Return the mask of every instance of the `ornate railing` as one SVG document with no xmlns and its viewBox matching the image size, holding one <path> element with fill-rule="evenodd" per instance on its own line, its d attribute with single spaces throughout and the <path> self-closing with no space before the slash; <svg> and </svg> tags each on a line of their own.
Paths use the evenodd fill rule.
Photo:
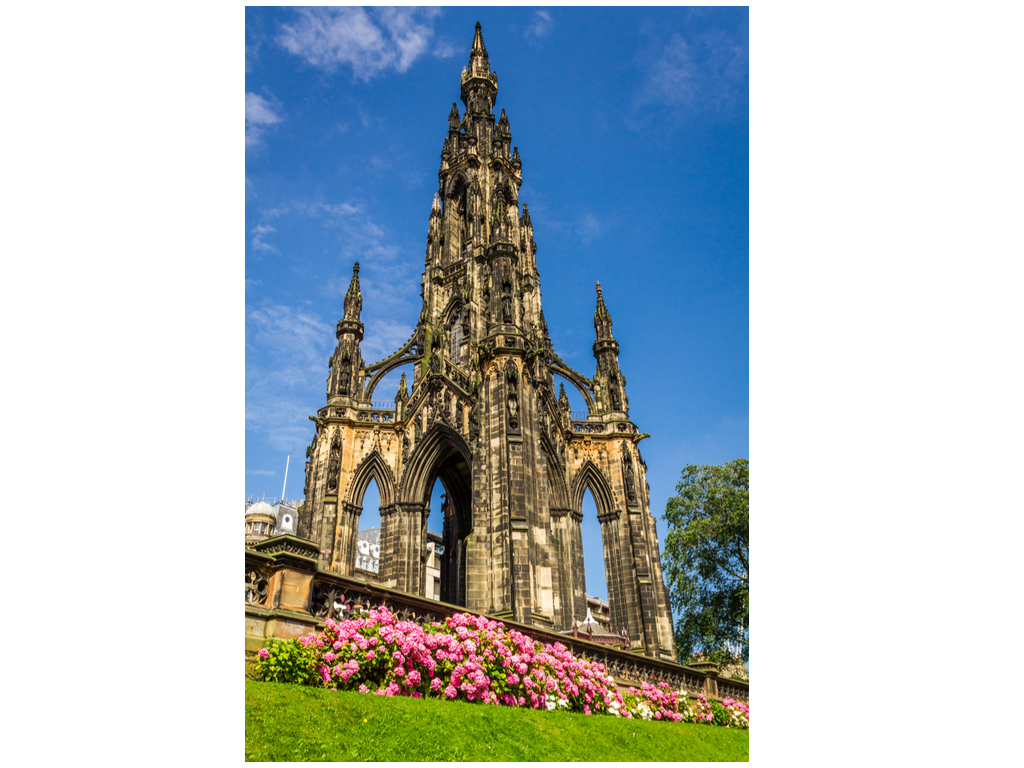
<svg viewBox="0 0 1024 768">
<path fill-rule="evenodd" d="M 342 619 L 357 610 L 385 607 L 400 619 L 419 623 L 440 622 L 457 613 L 477 613 L 458 606 L 401 592 L 370 583 L 317 570 L 309 556 L 317 551 L 312 543 L 302 552 L 304 542 L 287 536 L 286 546 L 276 547 L 274 538 L 261 543 L 262 552 L 246 551 L 246 607 L 255 616 L 272 616 L 276 606 L 269 604 L 267 586 L 277 572 L 299 567 L 289 563 L 287 557 L 303 554 L 302 562 L 308 562 L 309 593 L 304 613 L 307 627 L 322 626 L 327 618 Z M 544 644 L 561 643 L 579 657 L 603 664 L 622 686 L 664 682 L 676 689 L 683 689 L 692 697 L 702 693 L 711 698 L 731 697 L 749 703 L 749 684 L 741 681 L 719 678 L 713 664 L 703 669 L 682 666 L 674 662 L 642 655 L 617 647 L 587 640 L 582 632 L 578 638 L 535 626 L 524 625 L 504 617 L 487 616 Z M 267 556 L 279 551 L 285 559 L 279 562 Z M 296 606 L 288 610 L 288 617 L 295 620 Z"/>
<path fill-rule="evenodd" d="M 573 421 L 571 426 L 574 433 L 579 434 L 603 434 L 606 430 L 606 425 L 603 423 L 597 423 Z"/>
<path fill-rule="evenodd" d="M 265 569 L 261 567 L 247 563 L 246 565 L 245 588 L 245 603 L 248 605 L 265 605 L 268 594 L 269 575 Z"/>
<path fill-rule="evenodd" d="M 358 412 L 357 420 L 372 423 L 385 423 L 390 424 L 395 422 L 395 410 L 364 410 Z"/>
</svg>

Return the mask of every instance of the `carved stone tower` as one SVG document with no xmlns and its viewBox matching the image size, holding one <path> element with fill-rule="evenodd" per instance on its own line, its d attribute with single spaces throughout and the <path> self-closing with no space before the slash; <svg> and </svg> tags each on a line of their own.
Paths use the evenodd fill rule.
<svg viewBox="0 0 1024 768">
<path fill-rule="evenodd" d="M 496 122 L 493 111 L 498 89 L 478 22 L 460 88 L 465 114 L 453 103 L 441 154 L 438 189 L 429 211 L 421 312 L 413 335 L 403 347 L 382 361 L 366 365 L 360 356 L 362 299 L 356 263 L 337 330 L 337 348 L 328 363 L 327 405 L 317 412 L 315 438 L 307 450 L 306 503 L 298 533 L 319 543 L 321 567 L 346 576 L 353 570 L 362 499 L 371 478 L 376 481 L 381 497 L 381 575 L 386 586 L 424 595 L 426 530 L 431 490 L 439 477 L 445 489 L 441 600 L 523 623 L 565 629 L 587 614 L 581 529 L 583 496 L 590 488 L 600 519 L 612 625 L 627 631 L 633 647 L 653 656 L 675 659 L 671 617 L 639 443 L 644 437 L 632 422 L 611 319 L 598 283 L 593 352 L 598 364 L 592 380 L 570 368 L 554 351 L 541 307 L 537 252 L 529 210 L 518 202 L 523 166 L 504 109 Z M 391 409 L 373 407 L 376 384 L 393 368 L 414 364 L 411 384 L 403 375 Z M 572 415 L 562 383 L 554 394 L 555 373 L 579 389 L 589 413 Z"/>
</svg>

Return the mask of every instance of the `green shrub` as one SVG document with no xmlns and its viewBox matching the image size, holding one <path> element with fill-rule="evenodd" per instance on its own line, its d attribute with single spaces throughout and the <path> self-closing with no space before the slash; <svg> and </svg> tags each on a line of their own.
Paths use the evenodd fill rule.
<svg viewBox="0 0 1024 768">
<path fill-rule="evenodd" d="M 305 646 L 293 640 L 269 639 L 265 651 L 261 649 L 259 667 L 263 681 L 271 682 L 292 683 L 305 685 L 324 686 L 323 682 L 316 673 L 317 654 L 315 648 Z"/>
</svg>

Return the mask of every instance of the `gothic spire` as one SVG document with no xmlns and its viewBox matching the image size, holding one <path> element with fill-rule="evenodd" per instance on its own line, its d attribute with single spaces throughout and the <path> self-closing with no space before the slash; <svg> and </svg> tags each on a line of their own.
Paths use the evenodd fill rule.
<svg viewBox="0 0 1024 768">
<path fill-rule="evenodd" d="M 478 20 L 476 24 L 475 32 L 470 54 L 468 69 L 468 75 L 481 75 L 486 76 L 490 74 L 490 69 L 489 58 L 483 40 L 481 26 Z"/>
<path fill-rule="evenodd" d="M 362 298 L 358 276 L 359 270 L 359 262 L 355 261 L 353 269 L 353 273 L 349 287 L 344 299 L 344 320 L 359 322 L 362 303 Z"/>
<path fill-rule="evenodd" d="M 488 55 L 483 41 L 481 24 L 477 20 L 475 27 L 475 33 L 471 49 L 470 60 L 471 64 L 474 56 L 482 57 L 484 60 L 488 59 Z"/>
<path fill-rule="evenodd" d="M 612 329 L 612 321 L 608 310 L 604 302 L 602 290 L 599 280 L 596 285 L 597 295 L 597 304 L 594 319 L 595 330 L 598 339 L 607 338 L 613 338 Z"/>
</svg>

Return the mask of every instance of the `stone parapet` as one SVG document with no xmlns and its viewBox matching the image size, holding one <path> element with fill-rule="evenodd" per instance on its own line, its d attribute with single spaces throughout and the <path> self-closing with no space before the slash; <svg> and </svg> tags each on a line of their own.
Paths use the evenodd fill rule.
<svg viewBox="0 0 1024 768">
<path fill-rule="evenodd" d="M 342 619 L 353 610 L 385 607 L 400 619 L 419 623 L 440 622 L 457 613 L 469 613 L 500 621 L 506 626 L 545 644 L 561 643 L 579 657 L 603 664 L 620 688 L 664 682 L 676 689 L 684 689 L 692 699 L 702 693 L 709 699 L 733 698 L 749 704 L 749 682 L 720 678 L 715 664 L 688 667 L 663 659 L 646 656 L 642 647 L 630 651 L 560 634 L 556 631 L 514 621 L 510 616 L 489 614 L 320 570 L 313 573 L 296 569 L 294 561 L 286 557 L 268 558 L 246 550 L 246 573 L 258 568 L 269 574 L 272 582 L 287 585 L 305 584 L 305 590 L 281 591 L 268 597 L 269 605 L 255 605 L 248 602 L 245 606 L 247 670 L 248 675 L 252 653 L 265 644 L 267 638 L 293 638 L 322 628 L 327 618 Z"/>
</svg>

